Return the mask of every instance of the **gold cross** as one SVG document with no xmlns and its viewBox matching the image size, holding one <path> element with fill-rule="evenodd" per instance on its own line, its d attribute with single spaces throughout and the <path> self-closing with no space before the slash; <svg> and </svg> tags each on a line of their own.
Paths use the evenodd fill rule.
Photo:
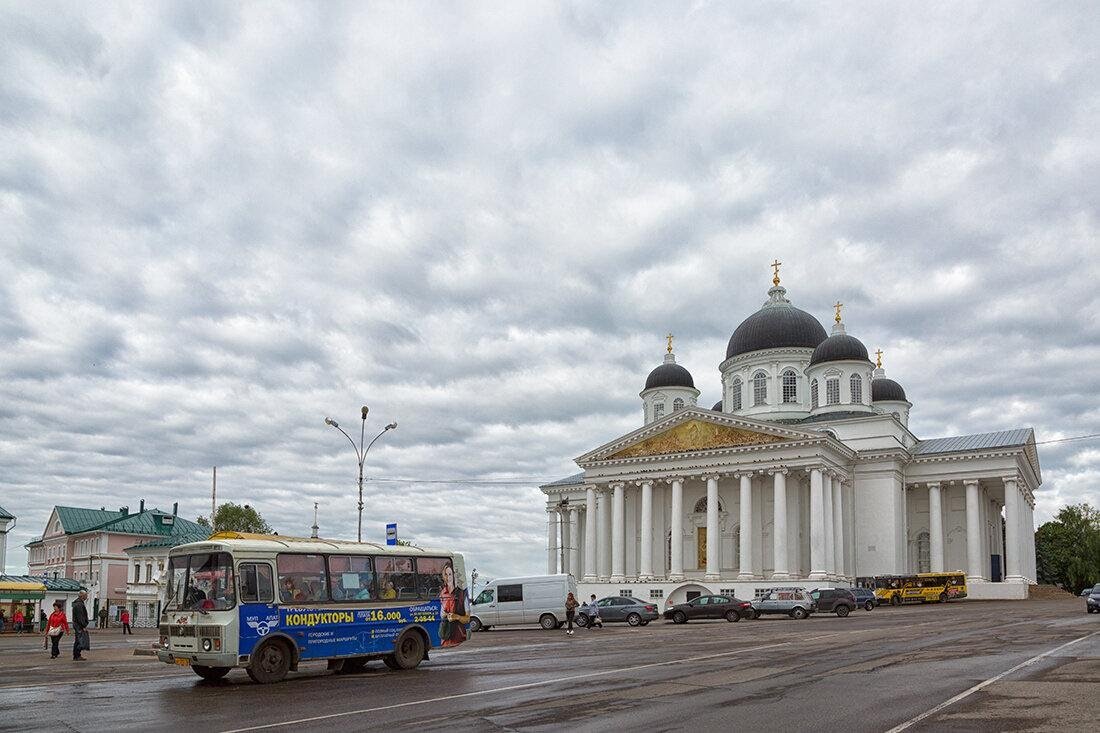
<svg viewBox="0 0 1100 733">
<path fill-rule="evenodd" d="M 876 361 L 876 368 L 882 368 L 882 357 L 884 353 L 881 349 L 877 349 L 875 353 L 877 358 Z"/>
<path fill-rule="evenodd" d="M 833 305 L 836 310 L 835 319 L 836 324 L 841 322 L 841 309 L 844 304 L 838 301 Z"/>
<path fill-rule="evenodd" d="M 770 264 L 774 269 L 773 285 L 778 286 L 780 282 L 779 274 L 779 267 L 783 264 L 777 259 Z"/>
<path fill-rule="evenodd" d="M 673 334 L 670 333 L 666 335 L 668 344 L 667 348 L 667 352 L 671 354 L 673 351 L 672 340 L 673 342 Z"/>
</svg>

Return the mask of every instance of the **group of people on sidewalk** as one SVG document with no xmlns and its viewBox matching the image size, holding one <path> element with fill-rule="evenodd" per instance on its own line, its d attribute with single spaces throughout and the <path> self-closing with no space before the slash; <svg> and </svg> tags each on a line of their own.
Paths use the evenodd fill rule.
<svg viewBox="0 0 1100 733">
<path fill-rule="evenodd" d="M 566 635 L 574 635 L 573 625 L 578 606 L 582 613 L 586 615 L 588 620 L 586 625 L 587 629 L 602 628 L 603 624 L 600 618 L 595 594 L 591 595 L 590 600 L 582 604 L 577 600 L 572 592 L 569 592 L 566 599 L 565 604 L 567 628 Z"/>
<path fill-rule="evenodd" d="M 59 644 L 62 637 L 71 633 L 74 637 L 73 654 L 73 661 L 85 661 L 82 651 L 90 650 L 90 638 L 88 632 L 90 618 L 86 604 L 87 596 L 86 591 L 81 591 L 72 606 L 72 621 L 71 626 L 64 609 L 64 601 L 59 599 L 54 601 L 53 610 L 46 621 L 44 630 L 43 649 L 50 648 L 50 659 L 57 658 L 60 654 Z M 132 634 L 129 610 L 123 609 L 120 615 L 123 634 Z M 102 623 L 106 615 L 106 610 L 102 609 L 99 615 Z M 100 628 L 106 628 L 105 622 Z"/>
</svg>

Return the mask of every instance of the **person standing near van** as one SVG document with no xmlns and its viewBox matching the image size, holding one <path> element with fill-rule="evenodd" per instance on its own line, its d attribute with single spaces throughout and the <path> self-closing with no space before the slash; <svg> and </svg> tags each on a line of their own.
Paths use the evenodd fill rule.
<svg viewBox="0 0 1100 733">
<path fill-rule="evenodd" d="M 567 635 L 574 635 L 573 624 L 576 611 L 579 604 L 573 593 L 569 592 L 565 601 L 565 609 L 567 624 Z"/>
<path fill-rule="evenodd" d="M 597 604 L 597 600 L 595 594 L 591 594 L 589 605 L 591 612 L 588 627 L 590 629 L 597 627 L 602 628 L 603 624 L 599 614 L 599 608 Z"/>
</svg>

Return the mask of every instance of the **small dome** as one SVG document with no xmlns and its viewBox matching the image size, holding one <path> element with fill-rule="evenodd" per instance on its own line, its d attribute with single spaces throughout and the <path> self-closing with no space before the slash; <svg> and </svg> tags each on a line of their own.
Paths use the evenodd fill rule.
<svg viewBox="0 0 1100 733">
<path fill-rule="evenodd" d="M 786 289 L 776 286 L 769 291 L 770 299 L 761 309 L 744 320 L 734 332 L 729 341 L 726 355 L 727 359 L 743 354 L 766 349 L 790 347 L 815 348 L 826 339 L 827 334 L 818 320 L 810 314 L 793 306 L 785 297 Z"/>
<path fill-rule="evenodd" d="M 723 402 L 724 401 L 720 400 L 711 408 L 713 412 L 714 411 L 720 412 L 723 411 Z"/>
<path fill-rule="evenodd" d="M 663 387 L 679 387 L 694 388 L 693 378 L 686 368 L 675 363 L 666 362 L 652 370 L 648 376 L 645 385 L 645 390 Z"/>
<path fill-rule="evenodd" d="M 860 361 L 870 361 L 866 347 L 856 338 L 843 333 L 834 333 L 816 347 L 808 364 L 813 365 L 824 362 L 853 360 Z"/>
<path fill-rule="evenodd" d="M 871 393 L 873 402 L 886 401 L 907 401 L 905 393 L 900 384 L 889 378 L 881 377 L 872 380 Z"/>
</svg>

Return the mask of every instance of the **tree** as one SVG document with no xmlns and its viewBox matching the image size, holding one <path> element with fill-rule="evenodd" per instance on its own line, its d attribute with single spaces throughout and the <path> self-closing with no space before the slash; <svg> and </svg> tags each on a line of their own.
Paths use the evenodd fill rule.
<svg viewBox="0 0 1100 733">
<path fill-rule="evenodd" d="M 272 534 L 274 530 L 253 507 L 247 504 L 238 505 L 229 501 L 218 506 L 215 518 L 215 524 L 217 531 L 233 531 L 264 534 Z M 210 529 L 211 525 L 208 517 L 200 516 L 195 520 L 201 525 Z"/>
<path fill-rule="evenodd" d="M 1100 512 L 1086 503 L 1061 508 L 1054 520 L 1040 526 L 1035 536 L 1037 573 L 1041 582 L 1055 584 L 1075 594 L 1100 581 Z"/>
</svg>

